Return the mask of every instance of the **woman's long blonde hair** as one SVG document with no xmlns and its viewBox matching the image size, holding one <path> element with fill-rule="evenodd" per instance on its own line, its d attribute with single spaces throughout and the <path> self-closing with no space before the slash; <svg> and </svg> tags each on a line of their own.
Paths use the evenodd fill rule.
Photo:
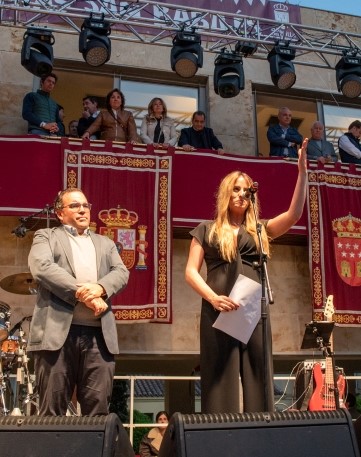
<svg viewBox="0 0 361 457">
<path fill-rule="evenodd" d="M 229 262 L 234 261 L 237 256 L 237 245 L 234 239 L 234 233 L 231 225 L 229 208 L 229 204 L 235 183 L 239 177 L 244 177 L 248 187 L 252 187 L 253 181 L 247 174 L 240 171 L 233 171 L 223 178 L 219 186 L 216 197 L 216 205 L 215 218 L 210 230 L 210 242 L 218 245 L 222 258 Z M 259 241 L 257 235 L 255 213 L 257 214 L 257 221 L 259 217 L 260 207 L 257 193 L 255 194 L 254 211 L 251 204 L 246 208 L 244 224 L 245 229 L 253 238 L 256 244 L 259 251 Z M 269 240 L 264 226 L 261 233 L 264 250 L 269 257 Z"/>
</svg>

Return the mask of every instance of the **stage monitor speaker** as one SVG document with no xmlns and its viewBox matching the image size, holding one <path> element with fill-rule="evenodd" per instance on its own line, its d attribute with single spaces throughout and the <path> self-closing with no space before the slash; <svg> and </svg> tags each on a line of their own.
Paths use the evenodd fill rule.
<svg viewBox="0 0 361 457">
<path fill-rule="evenodd" d="M 262 457 L 266 456 L 289 457 L 359 457 L 359 451 L 351 418 L 346 410 L 338 410 L 314 412 L 304 411 L 264 413 L 253 413 L 233 414 L 229 413 L 211 414 L 184 414 L 176 413 L 172 416 L 164 436 L 158 457 Z"/>
<path fill-rule="evenodd" d="M 356 436 L 356 440 L 358 444 L 360 451 L 361 449 L 361 416 L 354 420 L 353 423 L 354 427 Z"/>
<path fill-rule="evenodd" d="M 77 456 L 92 457 L 134 457 L 134 453 L 127 433 L 116 414 L 112 413 L 107 416 L 85 417 L 66 416 L 62 417 L 20 416 L 8 416 L 0 418 L 0 456 L 5 457 L 17 457 L 21 456 L 32 457 L 73 457 Z"/>
</svg>

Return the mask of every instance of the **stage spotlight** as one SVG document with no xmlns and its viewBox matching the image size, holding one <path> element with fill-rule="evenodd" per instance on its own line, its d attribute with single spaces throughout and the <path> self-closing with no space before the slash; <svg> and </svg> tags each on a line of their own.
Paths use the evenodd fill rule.
<svg viewBox="0 0 361 457">
<path fill-rule="evenodd" d="M 79 38 L 79 52 L 83 54 L 84 60 L 90 65 L 96 67 L 102 66 L 104 64 L 110 59 L 111 53 L 111 42 L 108 36 L 111 32 L 110 23 L 104 20 L 104 13 L 97 17 L 91 12 L 90 18 L 84 20 Z"/>
<path fill-rule="evenodd" d="M 247 57 L 251 56 L 257 51 L 258 47 L 256 43 L 250 42 L 238 42 L 235 47 L 235 53 L 242 55 L 243 57 Z"/>
<path fill-rule="evenodd" d="M 357 56 L 354 52 L 348 53 L 346 52 L 344 56 L 341 59 L 336 65 L 336 80 L 338 91 L 342 93 L 345 97 L 350 98 L 357 98 L 361 93 L 361 57 Z"/>
<path fill-rule="evenodd" d="M 291 88 L 296 81 L 296 76 L 294 66 L 291 61 L 295 58 L 296 53 L 295 49 L 290 48 L 288 42 L 284 44 L 277 43 L 274 47 L 269 53 L 267 57 L 270 64 L 270 71 L 273 84 L 282 90 Z"/>
<path fill-rule="evenodd" d="M 21 65 L 28 71 L 36 76 L 40 77 L 43 75 L 52 73 L 53 63 L 53 45 L 55 41 L 51 31 L 43 29 L 40 29 L 29 27 L 24 35 L 24 40 L 21 52 Z"/>
<path fill-rule="evenodd" d="M 189 78 L 194 76 L 199 68 L 201 68 L 203 64 L 203 50 L 201 46 L 201 36 L 193 32 L 182 31 L 177 33 L 173 40 L 173 45 L 170 58 L 171 60 L 171 68 L 180 76 L 184 78 Z"/>
<path fill-rule="evenodd" d="M 223 98 L 231 98 L 237 96 L 240 91 L 244 89 L 244 75 L 242 57 L 238 54 L 222 51 L 222 53 L 216 57 L 215 61 L 214 78 L 214 87 L 215 93 L 220 95 Z"/>
</svg>

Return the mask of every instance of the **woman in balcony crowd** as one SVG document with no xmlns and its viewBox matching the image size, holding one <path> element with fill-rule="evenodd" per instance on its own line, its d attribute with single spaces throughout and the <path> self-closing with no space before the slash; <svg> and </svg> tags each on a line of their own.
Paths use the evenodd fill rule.
<svg viewBox="0 0 361 457">
<path fill-rule="evenodd" d="M 165 411 L 159 411 L 156 416 L 156 423 L 161 424 L 167 424 L 162 426 L 153 428 L 147 433 L 143 437 L 140 443 L 139 448 L 139 453 L 140 457 L 146 457 L 157 456 L 159 452 L 160 446 L 162 442 L 165 431 L 169 420 L 169 414 Z"/>
<path fill-rule="evenodd" d="M 243 392 L 243 412 L 274 411 L 272 368 L 266 381 L 264 371 L 264 349 L 271 365 L 271 337 L 265 349 L 262 340 L 262 318 L 257 324 L 247 344 L 245 344 L 212 326 L 220 313 L 233 312 L 241 306 L 229 297 L 234 284 L 240 274 L 260 283 L 258 271 L 253 268 L 253 262 L 259 260 L 259 242 L 256 231 L 255 211 L 258 219 L 259 206 L 258 195 L 254 194 L 254 209 L 245 189 L 250 189 L 254 182 L 248 175 L 240 171 L 234 171 L 226 176 L 221 182 L 218 190 L 215 220 L 203 222 L 191 231 L 192 239 L 186 270 L 186 280 L 202 298 L 200 333 L 201 413 L 241 412 L 239 376 L 241 376 Z M 262 223 L 261 237 L 265 254 L 270 255 L 269 241 L 287 232 L 301 217 L 306 196 L 307 172 L 306 156 L 307 138 L 298 152 L 298 176 L 290 206 L 286 211 Z M 204 260 L 207 267 L 207 280 L 202 278 L 200 271 Z M 271 335 L 269 327 L 267 334 Z M 266 392 L 268 392 L 266 405 Z"/>
<path fill-rule="evenodd" d="M 151 100 L 148 106 L 148 114 L 143 118 L 140 131 L 140 135 L 144 144 L 153 144 L 154 147 L 159 148 L 168 148 L 168 146 L 175 146 L 177 139 L 177 134 L 173 119 L 169 118 L 167 115 L 167 108 L 165 103 L 161 98 L 157 97 Z"/>
<path fill-rule="evenodd" d="M 137 142 L 137 130 L 133 115 L 130 111 L 124 109 L 125 101 L 123 93 L 117 89 L 114 89 L 106 95 L 106 109 L 101 111 L 94 121 L 87 129 L 81 138 L 88 138 L 97 131 L 100 131 L 100 139 L 122 142 L 129 142 L 133 144 Z"/>
</svg>

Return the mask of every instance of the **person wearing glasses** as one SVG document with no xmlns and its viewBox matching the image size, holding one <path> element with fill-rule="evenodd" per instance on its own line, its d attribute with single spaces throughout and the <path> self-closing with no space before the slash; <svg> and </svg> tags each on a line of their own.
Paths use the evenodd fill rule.
<svg viewBox="0 0 361 457">
<path fill-rule="evenodd" d="M 77 188 L 69 188 L 59 192 L 54 204 L 54 212 L 61 223 L 60 227 L 41 229 L 35 233 L 28 260 L 31 273 L 38 285 L 37 299 L 31 323 L 28 342 L 28 348 L 33 354 L 37 390 L 39 395 L 39 414 L 43 416 L 64 416 L 75 390 L 82 414 L 87 416 L 107 415 L 109 411 L 108 407 L 111 396 L 115 365 L 114 355 L 119 353 L 115 320 L 111 309 L 110 298 L 124 288 L 128 282 L 129 272 L 123 263 L 114 243 L 107 237 L 96 234 L 89 229 L 91 206 L 83 192 Z"/>
</svg>

